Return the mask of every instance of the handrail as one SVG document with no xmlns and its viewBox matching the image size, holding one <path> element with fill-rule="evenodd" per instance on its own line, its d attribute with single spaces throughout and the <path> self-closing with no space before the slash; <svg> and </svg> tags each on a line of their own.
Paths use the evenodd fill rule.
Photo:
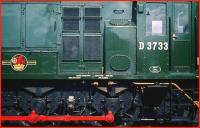
<svg viewBox="0 0 200 128">
<path fill-rule="evenodd" d="M 175 83 L 160 83 L 158 84 L 165 85 L 171 85 L 177 88 L 179 92 L 185 96 L 188 100 L 192 102 L 194 106 L 196 106 L 199 110 L 199 102 L 194 100 L 185 92 L 183 91 L 185 90 L 181 89 L 179 85 Z M 141 85 L 139 86 L 146 85 L 155 85 L 155 83 L 151 82 L 133 82 L 134 85 Z"/>
</svg>

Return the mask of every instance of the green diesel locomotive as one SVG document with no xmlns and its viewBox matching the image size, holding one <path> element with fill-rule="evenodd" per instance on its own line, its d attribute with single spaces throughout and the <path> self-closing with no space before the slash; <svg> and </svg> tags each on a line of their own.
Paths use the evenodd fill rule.
<svg viewBox="0 0 200 128">
<path fill-rule="evenodd" d="M 131 2 L 66 2 L 62 1 L 52 2 L 22 2 L 2 2 L 2 77 L 3 81 L 2 88 L 2 115 L 3 125 L 8 126 L 66 126 L 77 125 L 108 126 L 112 125 L 137 126 L 178 125 L 182 126 L 187 125 L 191 126 L 198 125 L 198 11 L 198 3 L 190 1 L 184 2 Z"/>
</svg>

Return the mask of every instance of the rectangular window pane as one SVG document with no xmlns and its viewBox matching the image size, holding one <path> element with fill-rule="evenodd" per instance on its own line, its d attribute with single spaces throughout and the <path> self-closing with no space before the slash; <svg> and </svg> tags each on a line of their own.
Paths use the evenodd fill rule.
<svg viewBox="0 0 200 128">
<path fill-rule="evenodd" d="M 189 8 L 188 4 L 184 4 L 180 3 L 181 4 L 175 4 L 175 32 L 178 33 L 188 33 L 189 31 L 189 25 L 188 27 L 189 21 Z"/>
<path fill-rule="evenodd" d="M 63 60 L 78 60 L 79 58 L 79 37 L 77 36 L 63 36 Z"/>
<path fill-rule="evenodd" d="M 64 16 L 79 16 L 79 8 L 64 8 Z"/>
<path fill-rule="evenodd" d="M 100 19 L 85 19 L 85 32 L 88 33 L 99 33 L 100 31 Z"/>
<path fill-rule="evenodd" d="M 165 4 L 153 3 L 150 3 L 146 4 L 146 34 L 147 36 L 152 35 L 165 35 L 166 33 L 166 6 Z"/>
<path fill-rule="evenodd" d="M 100 8 L 85 8 L 85 16 L 100 16 Z"/>
<path fill-rule="evenodd" d="M 63 31 L 66 32 L 71 32 L 72 33 L 79 32 L 79 20 L 77 19 L 63 19 Z"/>
<path fill-rule="evenodd" d="M 74 33 L 80 32 L 79 31 L 79 8 L 64 8 L 63 11 L 64 15 L 63 13 L 63 32 Z"/>
<path fill-rule="evenodd" d="M 84 53 L 84 59 L 87 60 L 100 60 L 100 36 L 85 36 L 85 40 Z"/>
</svg>

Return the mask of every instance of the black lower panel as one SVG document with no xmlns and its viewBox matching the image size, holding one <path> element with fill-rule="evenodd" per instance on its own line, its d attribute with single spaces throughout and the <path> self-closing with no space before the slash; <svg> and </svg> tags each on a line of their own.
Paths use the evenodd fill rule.
<svg viewBox="0 0 200 128">
<path fill-rule="evenodd" d="M 156 84 L 150 85 L 134 85 L 132 80 L 127 81 L 123 80 L 107 81 L 86 81 L 88 80 L 80 81 L 60 81 L 22 80 L 3 80 L 2 101 L 2 110 L 3 116 L 10 115 L 28 115 L 33 110 L 42 115 L 64 115 L 89 116 L 98 116 L 107 114 L 108 111 L 112 111 L 115 116 L 115 122 L 111 124 L 96 121 L 90 122 L 84 121 L 68 122 L 70 123 L 60 122 L 44 122 L 33 124 L 23 121 L 13 122 L 3 122 L 3 126 L 77 126 L 108 126 L 112 125 L 116 126 L 120 125 L 129 126 L 139 126 L 137 125 L 146 126 L 184 126 L 198 126 L 198 114 L 197 107 L 177 89 L 167 85 L 162 85 L 161 82 L 169 82 L 166 80 L 154 81 L 150 80 L 145 82 L 153 82 Z M 169 81 L 176 83 L 194 100 L 196 100 L 198 95 L 198 85 L 196 80 L 174 81 Z"/>
</svg>

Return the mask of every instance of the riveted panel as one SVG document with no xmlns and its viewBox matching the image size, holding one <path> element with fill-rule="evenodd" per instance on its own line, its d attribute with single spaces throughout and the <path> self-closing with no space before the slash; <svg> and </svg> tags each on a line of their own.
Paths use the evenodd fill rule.
<svg viewBox="0 0 200 128">
<path fill-rule="evenodd" d="M 3 47 L 20 47 L 20 35 L 21 29 L 20 31 L 21 23 L 21 5 L 19 4 L 3 4 L 2 9 L 3 13 L 2 14 L 2 43 Z"/>
<path fill-rule="evenodd" d="M 57 10 L 57 5 L 49 4 L 27 4 L 26 9 L 26 47 L 54 47 L 56 46 L 57 36 L 57 29 L 56 31 L 57 22 L 56 13 L 55 13 Z"/>
</svg>

